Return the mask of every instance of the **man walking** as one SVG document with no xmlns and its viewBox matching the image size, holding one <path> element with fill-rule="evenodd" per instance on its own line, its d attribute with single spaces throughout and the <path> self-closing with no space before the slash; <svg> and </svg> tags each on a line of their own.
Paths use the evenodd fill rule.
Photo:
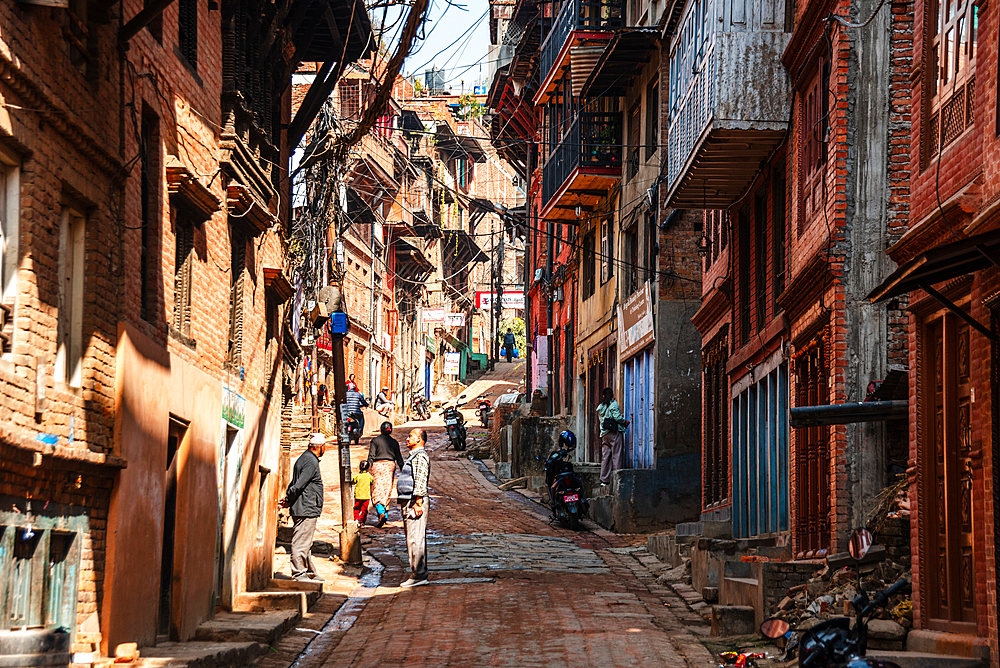
<svg viewBox="0 0 1000 668">
<path fill-rule="evenodd" d="M 425 448 L 427 437 L 426 431 L 422 429 L 414 429 L 409 433 L 407 444 L 410 449 L 410 455 L 402 467 L 397 483 L 397 496 L 401 507 L 411 574 L 409 578 L 399 585 L 404 588 L 420 586 L 430 584 L 427 578 L 426 539 L 427 516 L 429 508 L 427 499 L 429 472 L 429 456 Z"/>
<path fill-rule="evenodd" d="M 515 337 L 511 328 L 508 328 L 503 340 L 505 356 L 508 363 L 510 363 L 512 359 L 515 342 Z"/>
<path fill-rule="evenodd" d="M 293 534 L 291 546 L 291 566 L 293 579 L 304 581 L 324 581 L 316 573 L 311 554 L 311 548 L 318 518 L 322 512 L 324 491 L 319 463 L 326 449 L 326 437 L 321 433 L 312 433 L 308 449 L 296 460 L 291 481 L 286 491 L 286 496 L 281 502 L 281 507 L 289 507 L 293 522 Z"/>
</svg>

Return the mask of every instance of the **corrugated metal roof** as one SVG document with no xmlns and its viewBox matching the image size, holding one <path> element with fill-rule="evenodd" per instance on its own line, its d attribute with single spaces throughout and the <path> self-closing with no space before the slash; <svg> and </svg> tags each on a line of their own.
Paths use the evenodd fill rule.
<svg viewBox="0 0 1000 668">
<path fill-rule="evenodd" d="M 603 42 L 598 45 L 592 45 L 571 47 L 569 52 L 572 93 L 574 97 L 579 97 L 585 84 L 607 46 L 607 42 Z"/>
</svg>

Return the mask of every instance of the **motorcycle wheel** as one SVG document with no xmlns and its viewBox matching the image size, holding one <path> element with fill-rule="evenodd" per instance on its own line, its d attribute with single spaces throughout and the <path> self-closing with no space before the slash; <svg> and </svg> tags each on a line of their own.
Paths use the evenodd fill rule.
<svg viewBox="0 0 1000 668">
<path fill-rule="evenodd" d="M 428 407 L 424 404 L 420 404 L 418 411 L 421 420 L 426 420 L 430 418 L 430 412 Z"/>
<path fill-rule="evenodd" d="M 580 531 L 580 518 L 578 512 L 568 512 L 568 526 L 571 530 L 576 531 Z"/>
</svg>

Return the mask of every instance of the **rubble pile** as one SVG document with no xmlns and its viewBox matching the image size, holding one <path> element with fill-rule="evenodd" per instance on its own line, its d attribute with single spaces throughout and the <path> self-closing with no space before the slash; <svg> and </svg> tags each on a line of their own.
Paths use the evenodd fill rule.
<svg viewBox="0 0 1000 668">
<path fill-rule="evenodd" d="M 860 570 L 860 585 L 869 596 L 890 586 L 901 577 L 909 577 L 910 567 L 909 534 L 909 517 L 903 514 L 888 518 L 875 539 L 879 542 L 858 565 L 847 553 L 830 555 L 807 582 L 789 588 L 772 615 L 787 620 L 792 628 L 805 630 L 827 619 L 844 616 L 854 617 L 855 612 L 851 602 L 858 594 L 858 574 Z M 901 650 L 912 621 L 912 606 L 908 595 L 898 595 L 879 613 L 869 626 L 869 647 L 873 649 Z"/>
</svg>

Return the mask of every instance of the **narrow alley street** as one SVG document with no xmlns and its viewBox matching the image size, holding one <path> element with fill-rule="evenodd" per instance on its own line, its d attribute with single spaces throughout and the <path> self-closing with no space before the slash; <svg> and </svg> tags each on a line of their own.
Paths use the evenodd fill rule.
<svg viewBox="0 0 1000 668">
<path fill-rule="evenodd" d="M 345 591 L 343 583 L 356 579 L 324 559 L 318 567 L 327 579 L 325 595 L 313 611 L 258 664 L 261 668 L 295 667 L 415 665 L 584 666 L 707 666 L 715 664 L 698 637 L 708 636 L 708 626 L 666 587 L 659 585 L 644 561 L 654 561 L 645 550 L 645 536 L 617 536 L 588 523 L 579 534 L 548 523 L 547 510 L 516 493 L 499 491 L 476 464 L 450 450 L 443 430 L 434 429 L 428 438 L 432 461 L 428 546 L 431 586 L 407 590 L 396 587 L 405 577 L 406 552 L 399 513 L 394 509 L 385 528 L 364 527 L 366 567 L 353 591 Z M 339 614 L 332 614 L 345 595 L 350 597 Z M 324 520 L 338 513 L 328 501 Z M 364 448 L 355 448 L 358 460 Z"/>
</svg>

